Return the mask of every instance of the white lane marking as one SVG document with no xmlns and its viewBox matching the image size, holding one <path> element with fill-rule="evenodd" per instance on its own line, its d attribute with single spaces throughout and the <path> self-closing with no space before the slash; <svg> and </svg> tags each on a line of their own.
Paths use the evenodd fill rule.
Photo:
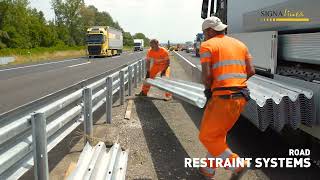
<svg viewBox="0 0 320 180">
<path fill-rule="evenodd" d="M 65 61 L 52 62 L 48 63 L 38 64 L 26 66 L 18 67 L 14 68 L 4 69 L 0 70 L 0 72 L 8 71 L 13 70 L 28 68 L 34 67 L 47 65 L 61 63 L 74 61 L 81 60 L 80 58 L 76 58 L 78 59 L 63 60 Z"/>
<path fill-rule="evenodd" d="M 113 58 L 120 58 L 120 56 L 113 56 L 115 57 L 110 57 Z"/>
<path fill-rule="evenodd" d="M 82 63 L 74 65 L 68 66 L 69 68 L 74 67 L 75 67 L 87 64 L 92 63 L 90 61 L 88 62 Z"/>
<path fill-rule="evenodd" d="M 191 66 L 196 67 L 196 65 L 192 63 L 187 59 L 180 54 L 174 51 L 174 53 L 176 53 L 178 55 L 184 60 L 191 65 Z"/>
<path fill-rule="evenodd" d="M 129 53 L 129 55 L 135 54 L 133 53 Z"/>
</svg>

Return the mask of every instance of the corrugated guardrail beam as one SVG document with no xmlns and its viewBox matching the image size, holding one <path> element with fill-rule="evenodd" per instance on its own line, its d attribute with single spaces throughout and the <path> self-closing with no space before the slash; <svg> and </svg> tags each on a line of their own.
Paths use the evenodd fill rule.
<svg viewBox="0 0 320 180">
<path fill-rule="evenodd" d="M 100 141 L 94 148 L 88 143 L 84 148 L 80 156 L 75 169 L 70 175 L 67 179 L 70 180 L 88 179 L 89 180 L 101 179 L 112 180 L 123 180 L 125 179 L 128 157 L 128 151 L 122 151 L 119 144 L 114 144 L 108 152 L 104 143 Z"/>
<path fill-rule="evenodd" d="M 85 133 L 90 136 L 92 121 L 92 112 L 94 112 L 106 102 L 106 92 L 111 92 L 111 96 L 120 91 L 120 78 L 119 71 L 123 72 L 124 83 L 129 85 L 132 89 L 132 81 L 142 77 L 142 75 L 138 76 L 144 70 L 140 68 L 134 74 L 132 66 L 137 66 L 138 63 L 143 64 L 139 67 L 144 67 L 144 60 L 139 60 L 121 69 L 108 76 L 112 79 L 111 83 L 112 87 L 110 88 L 105 87 L 106 77 L 89 84 L 85 87 L 74 92 L 66 94 L 59 99 L 50 101 L 45 105 L 41 104 L 37 107 L 36 101 L 32 103 L 32 108 L 24 107 L 26 109 L 31 109 L 34 111 L 28 112 L 28 111 L 23 115 L 12 111 L 9 116 L 5 114 L 3 120 L 0 116 L 0 179 L 17 179 L 21 176 L 33 166 L 33 159 L 32 154 L 34 147 L 32 143 L 31 127 L 30 123 L 32 112 L 36 111 L 36 112 L 45 114 L 46 124 L 46 134 L 48 138 L 47 150 L 49 151 L 76 128 L 85 120 L 86 122 L 86 129 Z M 92 92 L 91 98 L 88 99 L 89 95 L 87 91 L 91 90 Z M 107 116 L 110 117 L 112 110 L 107 111 Z M 109 100 L 108 107 L 112 107 Z M 129 94 L 133 90 L 129 88 Z M 83 112 L 86 112 L 84 116 Z"/>
<path fill-rule="evenodd" d="M 145 82 L 149 84 L 171 93 L 175 96 L 200 108 L 204 107 L 206 103 L 206 97 L 205 97 L 203 92 L 204 90 L 204 86 L 200 84 L 192 83 L 187 82 L 189 81 L 176 80 L 172 80 L 164 78 L 160 78 L 152 79 L 148 78 Z"/>
</svg>

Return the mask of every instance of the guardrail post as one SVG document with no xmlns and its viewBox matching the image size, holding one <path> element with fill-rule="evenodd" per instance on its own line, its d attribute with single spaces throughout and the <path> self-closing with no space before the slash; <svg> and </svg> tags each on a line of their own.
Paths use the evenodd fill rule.
<svg viewBox="0 0 320 180">
<path fill-rule="evenodd" d="M 92 89 L 90 88 L 86 88 L 83 90 L 83 94 L 84 110 L 84 130 L 85 134 L 84 139 L 84 144 L 86 144 L 88 140 L 90 144 L 93 136 L 93 125 L 92 108 Z"/>
<path fill-rule="evenodd" d="M 35 180 L 49 180 L 48 160 L 47 147 L 47 143 L 46 122 L 46 118 L 44 113 L 34 113 L 36 114 L 32 114 L 31 120 L 32 126 L 33 151 L 34 169 L 34 176 Z"/>
<path fill-rule="evenodd" d="M 106 87 L 107 91 L 106 100 L 106 122 L 109 124 L 111 124 L 112 118 L 112 100 L 113 102 L 112 96 L 113 86 L 112 88 L 113 81 L 113 77 L 109 76 L 108 76 L 106 80 Z"/>
<path fill-rule="evenodd" d="M 136 76 L 138 76 L 137 71 L 137 64 L 138 63 L 134 64 L 134 78 L 133 76 L 134 80 L 134 88 L 137 88 L 137 81 L 138 77 Z"/>
<path fill-rule="evenodd" d="M 146 71 L 146 63 L 145 59 L 140 60 L 142 61 L 142 79 L 146 78 L 145 77 Z"/>
<path fill-rule="evenodd" d="M 132 66 L 128 66 L 128 95 L 131 96 L 132 96 Z"/>
<path fill-rule="evenodd" d="M 140 59 L 138 63 L 139 65 L 138 78 L 138 82 L 140 83 L 142 79 L 142 62 Z"/>
<path fill-rule="evenodd" d="M 122 70 L 119 72 L 120 82 L 120 104 L 123 105 L 124 103 L 125 89 L 125 84 L 124 79 L 125 75 L 124 77 L 125 72 Z"/>
</svg>

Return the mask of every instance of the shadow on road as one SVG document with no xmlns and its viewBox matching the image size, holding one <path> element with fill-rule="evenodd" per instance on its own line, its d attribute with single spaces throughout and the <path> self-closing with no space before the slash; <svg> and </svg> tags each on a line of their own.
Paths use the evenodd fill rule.
<svg viewBox="0 0 320 180">
<path fill-rule="evenodd" d="M 292 131 L 287 131 L 280 134 L 270 129 L 268 129 L 263 133 L 245 118 L 241 116 L 240 118 L 228 134 L 227 139 L 228 144 L 233 151 L 240 155 L 240 157 L 257 158 L 279 157 L 277 158 L 289 157 L 288 154 L 290 148 L 297 149 L 302 149 L 311 148 L 310 145 L 309 137 L 304 135 L 300 132 L 292 133 Z M 255 172 L 258 177 L 262 179 L 280 180 L 298 180 L 305 179 L 312 180 L 319 179 L 320 175 L 320 168 L 313 165 L 311 168 L 267 168 L 255 169 Z M 187 103 L 180 101 L 185 110 L 196 126 L 199 129 L 204 109 L 201 109 Z"/>
<path fill-rule="evenodd" d="M 152 159 L 158 179 L 202 179 L 197 173 L 195 169 L 184 168 L 184 158 L 189 157 L 187 153 L 164 118 L 158 110 L 154 104 L 151 99 L 145 98 L 138 98 L 134 100 L 138 116 L 142 125 L 142 129 L 147 143 L 148 148 L 151 154 Z"/>
</svg>

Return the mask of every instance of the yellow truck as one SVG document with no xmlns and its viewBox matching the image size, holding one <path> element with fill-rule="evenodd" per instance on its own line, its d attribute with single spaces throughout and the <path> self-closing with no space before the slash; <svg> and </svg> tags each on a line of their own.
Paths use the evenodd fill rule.
<svg viewBox="0 0 320 180">
<path fill-rule="evenodd" d="M 96 26 L 87 29 L 86 43 L 87 45 L 87 51 L 89 58 L 94 57 L 101 57 L 119 55 L 122 53 L 123 45 L 123 38 L 122 31 L 108 26 Z"/>
</svg>

